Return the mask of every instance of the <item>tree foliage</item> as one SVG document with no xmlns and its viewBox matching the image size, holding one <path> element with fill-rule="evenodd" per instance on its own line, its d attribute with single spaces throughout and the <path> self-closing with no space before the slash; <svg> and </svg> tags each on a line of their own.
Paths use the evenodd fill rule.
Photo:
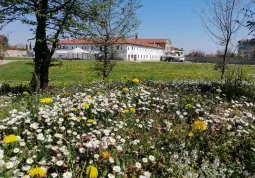
<svg viewBox="0 0 255 178">
<path fill-rule="evenodd" d="M 0 59 L 2 60 L 4 58 L 6 50 L 8 49 L 8 40 L 7 36 L 3 35 L 0 35 Z"/>
<path fill-rule="evenodd" d="M 97 0 L 25 0 L 2 0 L 0 3 L 0 23 L 5 24 L 16 21 L 21 21 L 21 22 L 30 26 L 34 36 L 32 39 L 35 39 L 34 52 L 35 50 L 35 59 L 34 57 L 35 64 L 33 76 L 31 83 L 32 88 L 36 91 L 39 87 L 42 89 L 47 89 L 49 80 L 48 77 L 49 72 L 49 68 L 51 64 L 52 57 L 57 47 L 58 40 L 61 38 L 80 37 L 86 35 L 86 21 L 91 18 L 92 19 L 97 15 L 97 11 L 101 7 Z"/>
</svg>

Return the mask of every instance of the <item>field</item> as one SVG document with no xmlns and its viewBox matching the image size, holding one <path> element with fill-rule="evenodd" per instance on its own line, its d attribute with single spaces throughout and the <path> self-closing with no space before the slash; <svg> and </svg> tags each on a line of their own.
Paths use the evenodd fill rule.
<svg viewBox="0 0 255 178">
<path fill-rule="evenodd" d="M 141 178 L 200 177 L 204 178 L 239 177 L 255 177 L 255 122 L 254 97 L 239 96 L 243 93 L 237 92 L 238 96 L 228 100 L 224 86 L 207 86 L 208 91 L 202 90 L 202 85 L 190 84 L 158 84 L 146 83 L 137 79 L 121 84 L 115 83 L 108 85 L 100 83 L 84 88 L 82 92 L 66 91 L 63 87 L 58 94 L 30 95 L 27 91 L 20 95 L 4 96 L 0 98 L 20 106 L 9 110 L 7 116 L 3 117 L 0 124 L 1 132 L 0 159 L 0 176 L 4 177 L 65 178 L 97 178 L 101 177 L 112 178 Z M 252 96 L 254 87 L 249 90 Z M 236 87 L 231 92 L 237 91 Z M 249 89 L 243 86 L 243 90 Z"/>
<path fill-rule="evenodd" d="M 235 178 L 244 177 L 251 178 L 255 177 L 255 82 L 248 82 L 239 77 L 232 76 L 223 82 L 210 82 L 219 80 L 219 72 L 212 69 L 214 64 L 151 63 L 119 62 L 111 75 L 109 80 L 114 82 L 100 82 L 100 78 L 93 70 L 93 61 L 63 61 L 63 65 L 59 67 L 52 67 L 50 75 L 51 83 L 58 85 L 43 93 L 34 93 L 27 91 L 15 94 L 9 93 L 0 95 L 0 177 L 45 178 L 171 178 Z M 14 85 L 28 83 L 31 77 L 32 67 L 31 62 L 19 61 L 0 66 L 0 83 L 10 82 Z M 254 76 L 255 66 L 242 66 L 246 73 Z M 231 64 L 230 69 L 238 67 Z M 186 81 L 184 82 L 170 82 L 172 81 Z M 71 87 L 63 87 L 67 84 Z"/>
<path fill-rule="evenodd" d="M 143 80 L 163 81 L 176 80 L 180 81 L 185 80 L 219 80 L 219 76 L 220 76 L 218 71 L 213 70 L 214 64 L 202 64 L 180 63 L 154 62 L 145 62 L 141 63 L 137 62 L 118 62 L 117 65 L 112 72 L 109 77 L 110 81 L 121 81 L 126 78 L 130 78 L 137 77 Z M 50 70 L 50 77 L 51 83 L 71 85 L 74 84 L 85 83 L 89 83 L 93 81 L 100 81 L 101 79 L 93 69 L 94 61 L 63 61 L 63 65 L 59 67 L 52 67 Z M 0 83 L 6 82 L 14 84 L 28 83 L 32 75 L 33 67 L 31 62 L 24 62 L 19 61 L 0 66 Z M 255 75 L 255 66 L 250 65 L 245 65 L 244 69 L 248 74 Z M 237 66 L 231 65 L 230 64 L 230 68 L 233 68 Z M 254 78 L 251 79 L 254 81 Z"/>
<path fill-rule="evenodd" d="M 3 61 L 4 60 L 21 60 L 19 61 L 26 60 L 31 60 L 32 62 L 32 58 L 28 57 L 4 57 Z"/>
</svg>

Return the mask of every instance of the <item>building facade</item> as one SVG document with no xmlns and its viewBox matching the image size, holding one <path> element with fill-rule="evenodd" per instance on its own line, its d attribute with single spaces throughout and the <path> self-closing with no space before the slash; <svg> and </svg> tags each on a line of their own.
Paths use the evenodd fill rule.
<svg viewBox="0 0 255 178">
<path fill-rule="evenodd" d="M 113 47 L 117 54 L 122 60 L 129 61 L 160 61 L 161 56 L 163 56 L 169 50 L 171 50 L 171 41 L 167 39 L 127 39 L 123 40 L 118 40 L 114 43 Z M 100 53 L 102 50 L 102 46 L 93 42 L 93 40 L 89 39 L 75 39 L 71 40 L 61 40 L 58 45 L 58 50 L 55 52 L 54 57 L 59 58 L 66 58 L 91 59 L 96 54 Z M 81 49 L 81 53 L 72 52 L 76 49 Z"/>
<path fill-rule="evenodd" d="M 255 39 L 248 39 L 244 40 L 240 40 L 238 43 L 238 54 L 247 59 L 254 59 L 255 57 Z"/>
</svg>

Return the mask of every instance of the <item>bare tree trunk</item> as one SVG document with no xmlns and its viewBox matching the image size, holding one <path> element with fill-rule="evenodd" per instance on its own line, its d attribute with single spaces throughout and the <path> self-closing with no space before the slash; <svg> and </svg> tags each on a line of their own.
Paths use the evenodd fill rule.
<svg viewBox="0 0 255 178">
<path fill-rule="evenodd" d="M 104 57 L 103 61 L 104 59 L 103 66 L 103 80 L 104 80 L 108 77 L 107 72 L 107 62 L 108 58 L 107 60 L 108 56 L 108 47 L 106 44 L 104 47 Z"/>
<path fill-rule="evenodd" d="M 36 35 L 36 40 L 34 50 L 35 54 L 35 58 L 34 63 L 35 61 L 35 66 L 33 76 L 30 85 L 33 91 L 38 91 L 39 88 L 45 90 L 43 89 L 47 89 L 48 85 L 48 75 L 50 63 L 50 51 L 48 48 L 46 38 L 47 38 L 46 33 L 46 20 L 47 22 L 46 16 L 48 5 L 48 0 L 44 0 L 39 2 L 41 3 L 39 4 L 38 5 L 38 11 L 40 11 L 40 13 L 36 16 L 38 25 L 37 24 Z"/>
<path fill-rule="evenodd" d="M 224 77 L 226 68 L 227 55 L 228 51 L 229 40 L 227 40 L 225 48 L 223 57 L 223 61 L 221 75 L 221 81 Z"/>
</svg>

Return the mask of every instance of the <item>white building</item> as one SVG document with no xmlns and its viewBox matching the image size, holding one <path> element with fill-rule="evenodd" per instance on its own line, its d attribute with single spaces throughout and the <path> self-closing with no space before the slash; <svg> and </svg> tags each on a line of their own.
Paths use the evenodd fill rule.
<svg viewBox="0 0 255 178">
<path fill-rule="evenodd" d="M 160 57 L 164 55 L 171 50 L 171 41 L 167 39 L 127 39 L 125 40 L 119 40 L 115 43 L 114 47 L 119 57 L 126 61 L 160 61 Z M 101 51 L 102 47 L 98 44 L 93 43 L 91 39 L 75 39 L 71 40 L 61 40 L 58 45 L 58 49 L 54 55 L 54 57 L 61 58 L 70 58 L 89 59 L 93 58 L 93 56 Z M 72 52 L 73 50 L 81 52 L 78 53 Z"/>
</svg>

